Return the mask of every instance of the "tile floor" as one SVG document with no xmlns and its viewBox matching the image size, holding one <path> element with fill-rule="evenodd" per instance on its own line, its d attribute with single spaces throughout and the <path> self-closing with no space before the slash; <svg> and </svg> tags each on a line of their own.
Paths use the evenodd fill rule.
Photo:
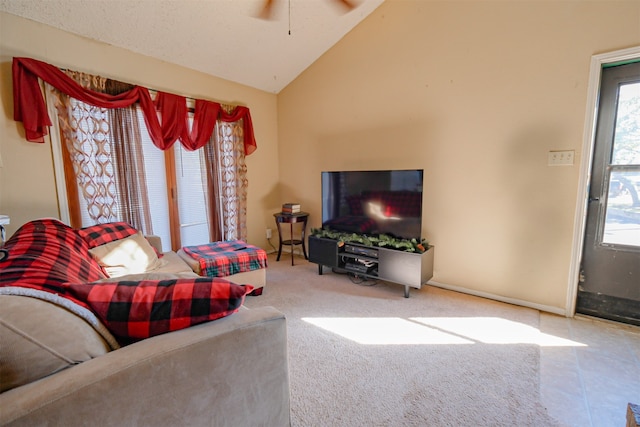
<svg viewBox="0 0 640 427">
<path fill-rule="evenodd" d="M 565 425 L 587 427 L 624 427 L 626 423 L 626 408 L 629 401 L 640 405 L 640 327 L 631 326 L 580 316 L 571 319 L 546 313 L 540 313 L 540 332 L 564 339 L 552 346 L 542 346 L 540 354 L 540 390 L 541 402 L 548 410 L 549 414 Z"/>
</svg>

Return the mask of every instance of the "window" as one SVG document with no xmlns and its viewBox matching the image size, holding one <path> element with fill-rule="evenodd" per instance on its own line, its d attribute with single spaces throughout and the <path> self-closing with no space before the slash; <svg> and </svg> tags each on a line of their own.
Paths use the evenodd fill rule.
<svg viewBox="0 0 640 427">
<path fill-rule="evenodd" d="M 53 156 L 64 164 L 56 167 L 56 175 L 63 174 L 66 185 L 59 196 L 65 198 L 60 204 L 62 208 L 68 205 L 69 221 L 74 228 L 114 221 L 126 221 L 146 233 L 161 236 L 165 250 L 220 240 L 246 240 L 246 167 L 244 161 L 243 128 L 242 122 L 218 122 L 210 141 L 200 149 L 191 152 L 178 143 L 163 152 L 154 145 L 148 132 L 141 109 L 137 106 L 114 110 L 95 107 L 69 97 L 48 86 L 48 102 L 54 105 L 58 117 L 59 153 Z"/>
<path fill-rule="evenodd" d="M 606 244 L 631 246 L 640 247 L 640 221 L 637 216 L 640 209 L 640 122 L 640 83 L 625 83 L 618 86 L 617 109 L 615 116 L 615 123 L 610 162 L 606 166 L 610 174 L 608 178 L 608 193 L 602 242 Z"/>
</svg>

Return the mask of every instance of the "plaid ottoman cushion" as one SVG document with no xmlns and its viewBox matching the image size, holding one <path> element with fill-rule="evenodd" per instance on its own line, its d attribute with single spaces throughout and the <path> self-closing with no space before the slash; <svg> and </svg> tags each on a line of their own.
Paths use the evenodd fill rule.
<svg viewBox="0 0 640 427">
<path fill-rule="evenodd" d="M 209 244 L 193 246 L 187 246 L 182 248 L 186 254 L 197 260 L 200 266 L 200 275 L 211 277 L 224 277 L 239 273 L 256 270 L 267 267 L 267 256 L 266 251 L 256 246 L 250 245 L 241 240 L 214 242 Z"/>
</svg>

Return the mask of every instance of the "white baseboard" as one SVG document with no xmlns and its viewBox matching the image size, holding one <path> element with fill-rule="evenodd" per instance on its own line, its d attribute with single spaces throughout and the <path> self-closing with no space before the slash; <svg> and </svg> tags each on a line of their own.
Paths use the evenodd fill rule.
<svg viewBox="0 0 640 427">
<path fill-rule="evenodd" d="M 566 312 L 564 309 L 556 307 L 533 303 L 528 301 L 512 298 L 502 296 L 489 293 L 446 284 L 431 280 L 427 282 L 428 285 L 467 294 L 494 300 L 506 303 L 530 308 L 563 316 L 566 316 Z"/>
</svg>

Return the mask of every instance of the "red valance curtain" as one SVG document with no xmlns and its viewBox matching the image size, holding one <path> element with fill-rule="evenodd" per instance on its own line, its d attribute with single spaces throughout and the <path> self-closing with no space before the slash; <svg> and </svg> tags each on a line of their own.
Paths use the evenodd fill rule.
<svg viewBox="0 0 640 427">
<path fill-rule="evenodd" d="M 14 120 L 23 122 L 27 140 L 34 142 L 43 142 L 51 123 L 38 81 L 39 78 L 66 94 L 88 104 L 104 108 L 124 108 L 138 101 L 143 111 L 147 127 L 154 145 L 163 150 L 169 149 L 178 138 L 186 149 L 195 150 L 205 145 L 211 136 L 217 119 L 228 122 L 243 120 L 245 155 L 249 155 L 257 149 L 249 109 L 238 105 L 232 113 L 226 113 L 217 102 L 196 99 L 192 130 L 189 133 L 186 100 L 183 96 L 159 92 L 154 105 L 147 88 L 139 86 L 118 95 L 112 95 L 96 92 L 82 87 L 55 66 L 31 58 L 13 58 Z M 156 113 L 156 107 L 161 114 L 161 123 Z"/>
</svg>

